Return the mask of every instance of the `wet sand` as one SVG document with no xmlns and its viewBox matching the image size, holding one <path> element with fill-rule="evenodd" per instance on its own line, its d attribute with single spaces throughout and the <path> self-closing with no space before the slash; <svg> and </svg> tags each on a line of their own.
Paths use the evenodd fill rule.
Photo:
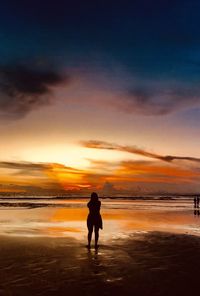
<svg viewBox="0 0 200 296">
<path fill-rule="evenodd" d="M 200 237 L 196 236 L 181 234 L 175 234 L 160 232 L 150 232 L 130 235 L 128 239 L 113 239 L 101 245 L 97 252 L 93 249 L 89 252 L 83 243 L 73 238 L 62 238 L 14 237 L 0 236 L 0 295 L 11 296 L 38 295 L 116 295 L 192 295 L 198 292 L 199 288 L 200 254 Z"/>
</svg>

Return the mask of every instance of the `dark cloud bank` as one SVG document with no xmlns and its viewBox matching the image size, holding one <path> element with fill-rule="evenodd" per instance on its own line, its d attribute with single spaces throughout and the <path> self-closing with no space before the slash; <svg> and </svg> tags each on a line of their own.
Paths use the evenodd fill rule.
<svg viewBox="0 0 200 296">
<path fill-rule="evenodd" d="M 52 96 L 50 97 L 52 93 L 52 87 L 54 87 L 66 80 L 69 78 L 64 76 L 53 69 L 47 68 L 44 69 L 42 68 L 24 65 L 9 65 L 7 66 L 0 66 L 0 116 L 7 118 L 12 118 L 16 119 L 24 116 L 31 111 L 36 109 L 42 106 L 50 104 L 52 100 Z"/>
</svg>

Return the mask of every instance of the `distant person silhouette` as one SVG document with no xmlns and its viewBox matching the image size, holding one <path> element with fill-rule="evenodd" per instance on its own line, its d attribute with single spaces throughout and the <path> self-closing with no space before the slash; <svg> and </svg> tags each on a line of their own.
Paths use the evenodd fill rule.
<svg viewBox="0 0 200 296">
<path fill-rule="evenodd" d="M 199 209 L 199 201 L 200 203 L 199 195 L 196 200 L 196 204 Z"/>
<path fill-rule="evenodd" d="M 93 192 L 91 195 L 91 198 L 87 205 L 87 206 L 89 209 L 89 213 L 87 218 L 88 236 L 88 246 L 86 246 L 90 249 L 91 247 L 91 245 L 92 233 L 94 229 L 95 235 L 95 249 L 99 248 L 98 247 L 99 229 L 103 229 L 102 223 L 102 219 L 100 214 L 101 202 L 99 201 L 97 193 Z"/>
<path fill-rule="evenodd" d="M 194 216 L 196 216 L 200 217 L 200 213 L 199 209 L 194 209 Z"/>
<path fill-rule="evenodd" d="M 194 200 L 194 208 L 198 207 L 197 206 L 197 197 L 195 195 Z"/>
</svg>

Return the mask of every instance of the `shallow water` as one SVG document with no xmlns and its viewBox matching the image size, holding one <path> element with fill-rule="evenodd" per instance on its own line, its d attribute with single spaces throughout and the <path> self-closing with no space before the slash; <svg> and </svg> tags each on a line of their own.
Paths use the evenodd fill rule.
<svg viewBox="0 0 200 296">
<path fill-rule="evenodd" d="M 103 224 L 104 228 L 100 235 L 102 241 L 119 238 L 127 238 L 130 234 L 145 233 L 151 231 L 163 231 L 177 233 L 184 233 L 200 235 L 200 214 L 198 210 L 194 212 L 192 200 L 187 199 L 173 200 L 133 200 L 114 200 L 102 200 L 102 207 L 101 212 L 103 219 Z M 21 236 L 39 236 L 62 237 L 71 237 L 79 239 L 86 239 L 87 231 L 86 227 L 87 209 L 87 200 L 83 199 L 68 200 L 42 199 L 38 200 L 30 199 L 2 199 L 0 202 L 0 235 Z"/>
<path fill-rule="evenodd" d="M 179 296 L 190 295 L 192 291 L 199 289 L 200 249 L 200 241 L 198 237 L 200 233 L 200 215 L 194 211 L 192 202 L 188 200 L 170 201 L 154 201 L 102 200 L 102 215 L 104 223 L 104 228 L 100 235 L 100 248 L 88 250 L 85 246 L 87 239 L 86 219 L 88 213 L 86 200 L 70 200 L 66 201 L 60 200 L 33 200 L 29 201 L 19 199 L 0 203 L 0 295 L 13 295 L 17 296 L 34 295 L 52 296 L 57 295 L 65 295 L 86 296 L 94 294 L 98 296 L 107 295 L 158 295 L 162 296 L 175 295 Z M 195 234 L 196 236 L 179 235 L 173 233 L 184 233 Z"/>
</svg>

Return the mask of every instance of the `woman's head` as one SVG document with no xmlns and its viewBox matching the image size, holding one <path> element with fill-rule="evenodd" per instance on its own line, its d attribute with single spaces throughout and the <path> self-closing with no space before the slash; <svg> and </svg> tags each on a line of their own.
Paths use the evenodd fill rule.
<svg viewBox="0 0 200 296">
<path fill-rule="evenodd" d="M 91 200 L 94 201 L 98 201 L 98 196 L 96 192 L 92 192 L 91 196 Z"/>
</svg>

